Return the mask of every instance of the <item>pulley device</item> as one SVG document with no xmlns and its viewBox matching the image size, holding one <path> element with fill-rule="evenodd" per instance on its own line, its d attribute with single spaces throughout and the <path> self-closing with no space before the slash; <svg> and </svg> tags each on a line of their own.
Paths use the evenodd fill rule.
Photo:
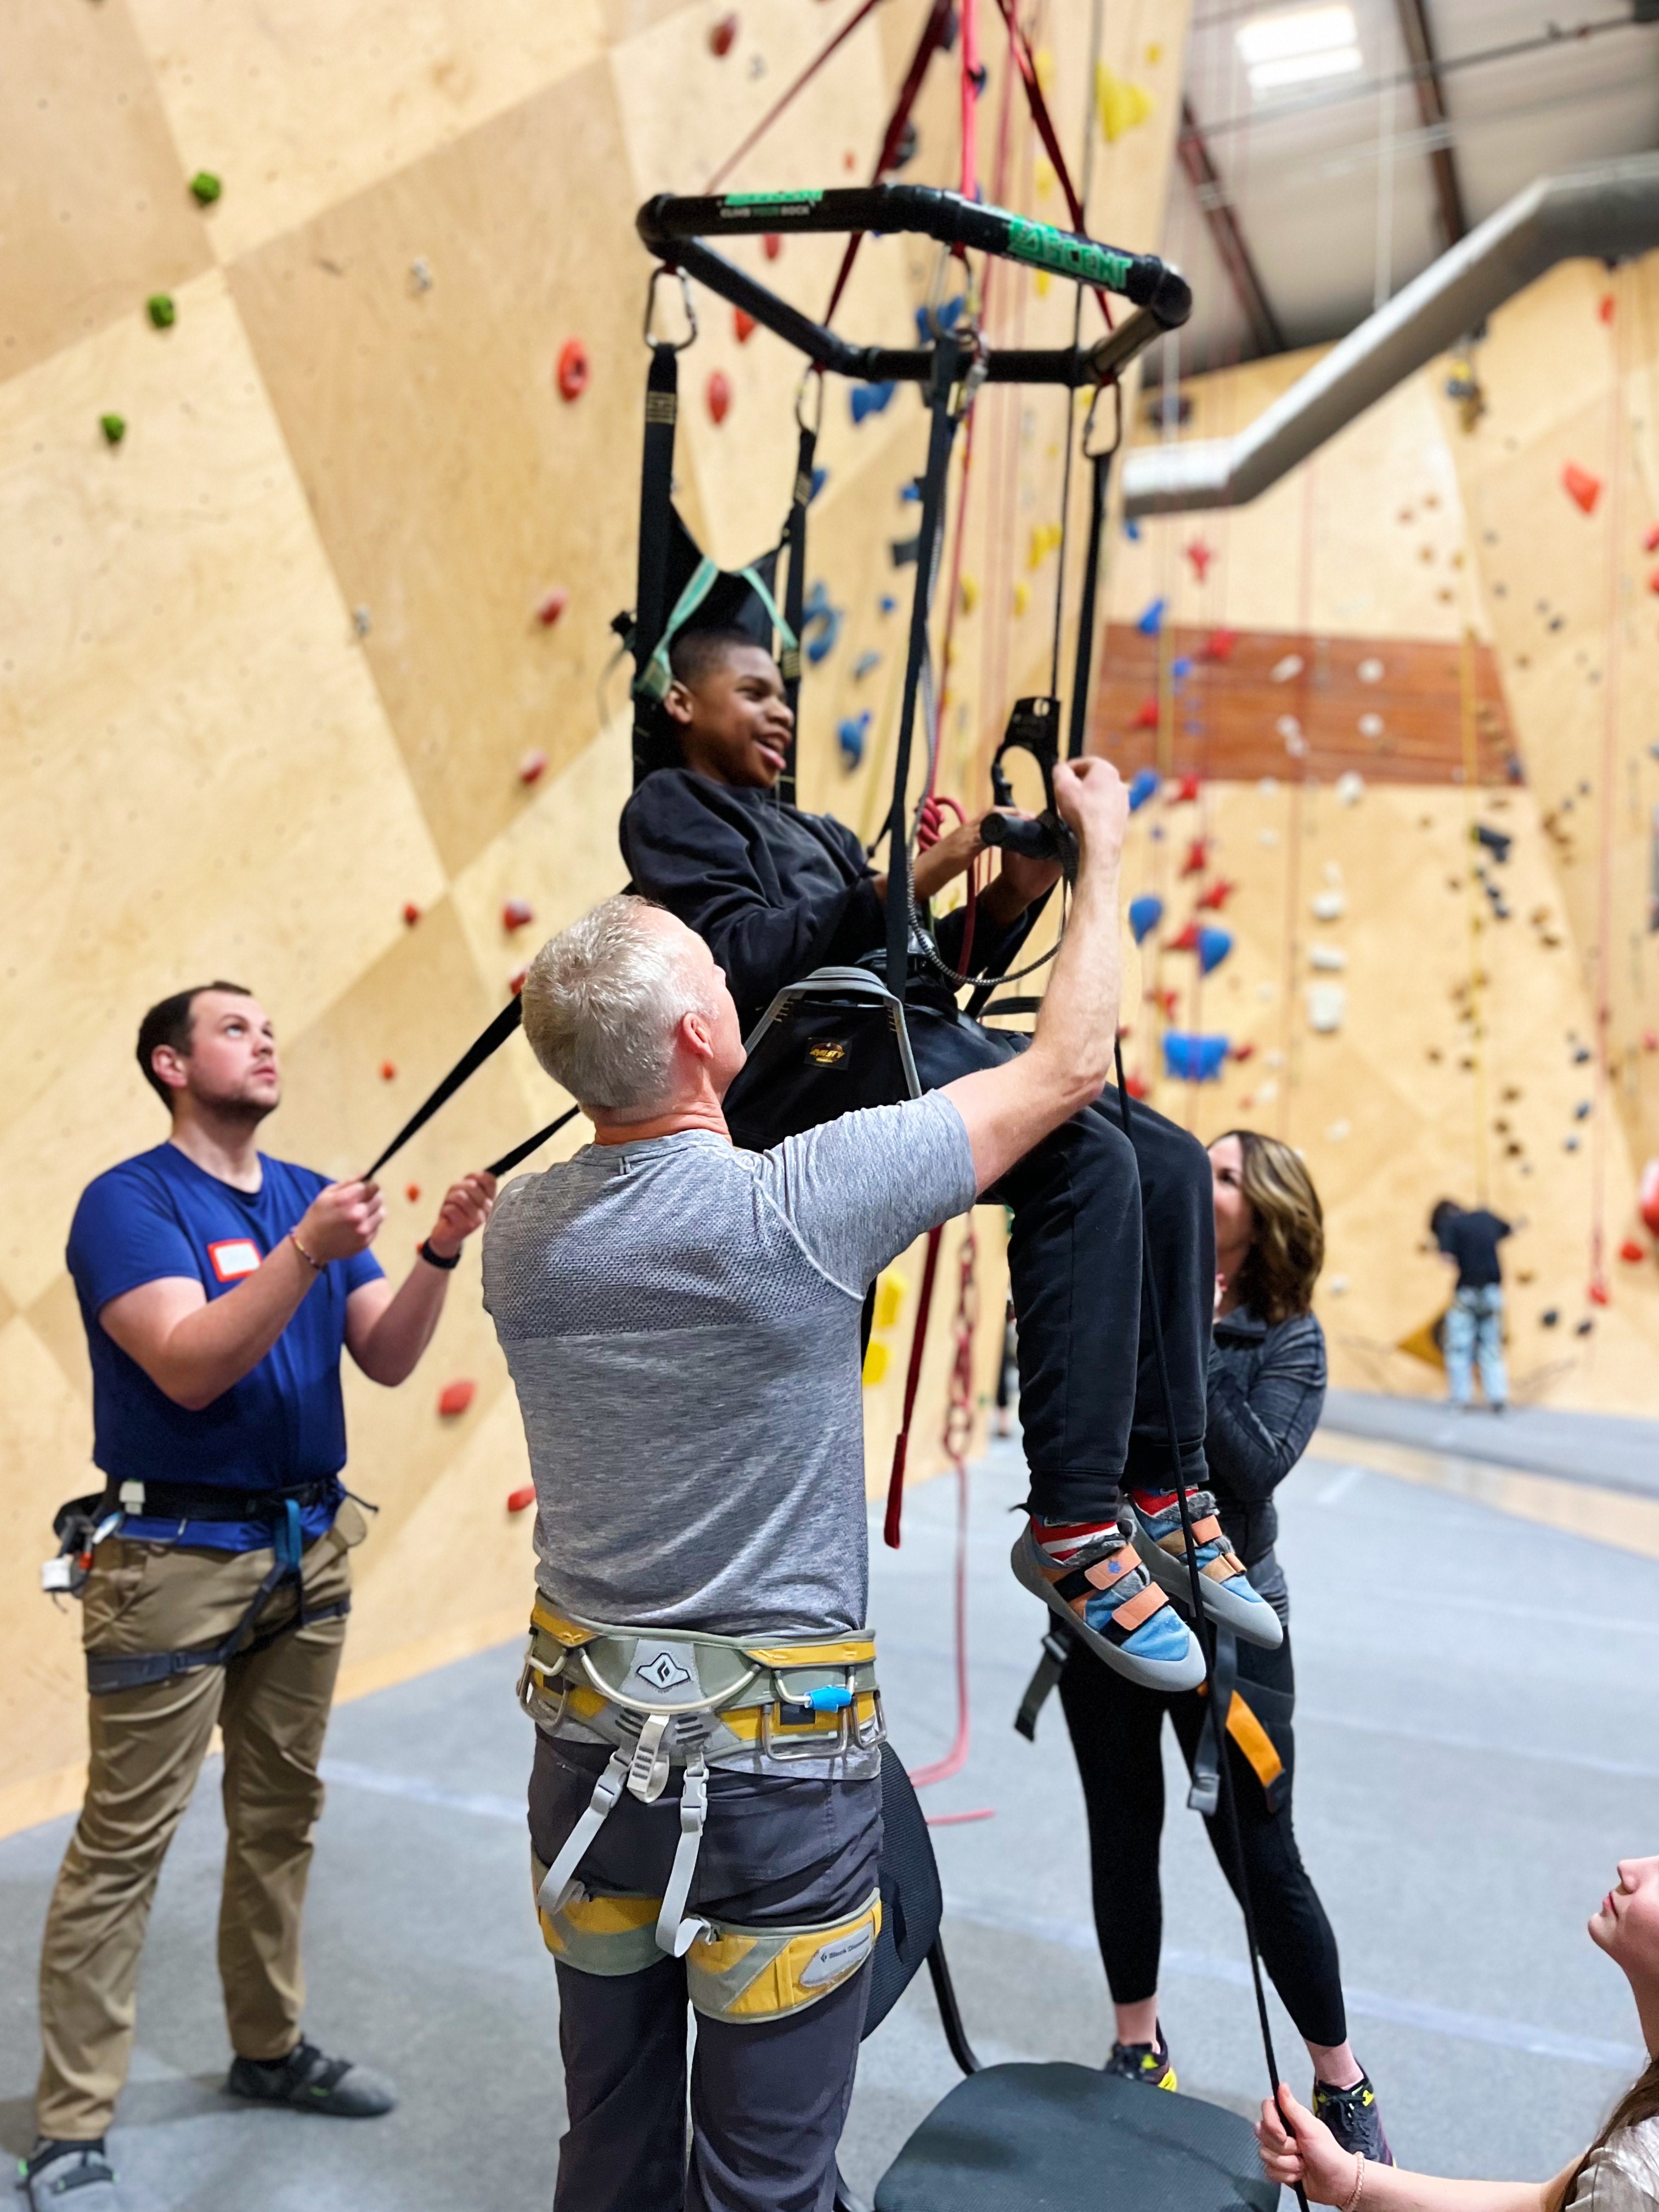
<svg viewBox="0 0 1659 2212">
<path fill-rule="evenodd" d="M 993 792 L 999 808 L 1012 808 L 1015 796 L 1003 763 L 1010 750 L 1024 750 L 1036 762 L 1042 777 L 1045 805 L 1035 818 L 994 812 L 983 823 L 981 834 L 984 843 L 1036 860 L 1059 861 L 1068 883 L 1075 881 L 1079 853 L 1074 831 L 1059 816 L 1054 799 L 1054 774 L 1058 760 L 1059 699 L 1050 696 L 1024 698 L 1017 702 L 989 769 Z"/>
</svg>

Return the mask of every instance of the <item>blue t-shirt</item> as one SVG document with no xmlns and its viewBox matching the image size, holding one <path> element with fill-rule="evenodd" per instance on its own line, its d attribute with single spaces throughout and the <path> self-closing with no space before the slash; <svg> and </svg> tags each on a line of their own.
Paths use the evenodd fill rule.
<svg viewBox="0 0 1659 2212">
<path fill-rule="evenodd" d="M 158 1278 L 195 1278 L 211 1300 L 236 1287 L 297 1224 L 327 1179 L 313 1170 L 261 1155 L 259 1190 L 246 1193 L 205 1171 L 174 1145 L 166 1142 L 100 1175 L 83 1193 L 74 1216 L 66 1255 L 87 1333 L 94 1376 L 94 1461 L 115 1488 L 126 1480 L 185 1483 L 244 1491 L 291 1488 L 337 1476 L 347 1456 L 339 1367 L 349 1292 L 384 1273 L 370 1253 L 326 1265 L 269 1353 L 209 1407 L 195 1412 L 176 1405 L 100 1326 L 100 1311 L 112 1299 Z M 164 1520 L 130 1517 L 122 1534 L 140 1540 L 179 1541 L 234 1552 L 260 1547 L 271 1540 L 268 1523 Z M 342 1492 L 333 1485 L 331 1497 L 304 1510 L 301 1531 L 307 1542 L 330 1527 Z"/>
</svg>

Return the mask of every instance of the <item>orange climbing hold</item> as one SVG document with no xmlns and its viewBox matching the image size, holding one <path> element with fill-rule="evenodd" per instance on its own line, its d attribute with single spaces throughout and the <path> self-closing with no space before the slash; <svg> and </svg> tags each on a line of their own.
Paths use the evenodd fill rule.
<svg viewBox="0 0 1659 2212">
<path fill-rule="evenodd" d="M 477 1385 L 474 1380 L 464 1377 L 453 1380 L 444 1386 L 438 1401 L 438 1413 L 445 1418 L 453 1418 L 464 1413 L 471 1404 L 476 1395 Z"/>
<path fill-rule="evenodd" d="M 722 16 L 710 27 L 708 40 L 710 50 L 718 58 L 723 58 L 729 53 L 737 39 L 739 25 L 738 16 L 733 12 Z"/>
<path fill-rule="evenodd" d="M 574 402 L 586 388 L 591 373 L 588 356 L 584 343 L 579 337 L 570 337 L 562 347 L 557 361 L 556 384 L 562 398 L 568 402 Z"/>
<path fill-rule="evenodd" d="M 416 1182 L 410 1182 L 406 1187 L 405 1196 L 410 1204 L 418 1202 L 421 1194 L 421 1186 Z"/>
<path fill-rule="evenodd" d="M 398 1071 L 395 1063 L 388 1060 L 382 1062 L 380 1070 L 381 1080 L 389 1082 L 396 1079 Z"/>
<path fill-rule="evenodd" d="M 511 897 L 504 902 L 502 909 L 502 927 L 508 932 L 514 932 L 532 921 L 534 918 L 533 909 L 525 900 Z"/>
<path fill-rule="evenodd" d="M 1609 325 L 1614 320 L 1615 300 L 1611 293 L 1602 295 L 1598 306 L 1599 319 L 1605 325 Z"/>
<path fill-rule="evenodd" d="M 568 591 L 562 586 L 557 586 L 550 591 L 538 606 L 536 612 L 537 621 L 542 627 L 550 629 L 557 623 L 568 604 Z"/>
<path fill-rule="evenodd" d="M 536 1493 L 533 1485 L 526 1485 L 514 1489 L 507 1494 L 507 1509 L 509 1513 L 516 1514 L 524 1511 L 534 1504 L 536 1501 Z"/>
<path fill-rule="evenodd" d="M 422 910 L 418 904 L 411 901 L 405 902 L 402 910 L 403 919 L 407 926 L 412 927 L 421 920 Z"/>
<path fill-rule="evenodd" d="M 1132 729 L 1157 729 L 1159 719 L 1159 706 L 1156 696 L 1149 696 L 1136 710 L 1129 724 Z"/>
<path fill-rule="evenodd" d="M 709 376 L 706 387 L 706 403 L 710 417 L 717 426 L 723 422 L 730 409 L 732 399 L 732 392 L 729 380 L 722 371 L 716 369 Z"/>
<path fill-rule="evenodd" d="M 1207 866 L 1211 840 L 1200 837 L 1192 841 L 1181 871 L 1182 878 L 1202 874 Z"/>
<path fill-rule="evenodd" d="M 1570 461 L 1563 468 L 1561 479 L 1565 490 L 1586 515 L 1594 512 L 1602 489 L 1602 479 Z"/>
<path fill-rule="evenodd" d="M 736 340 L 740 344 L 746 343 L 758 326 L 755 318 L 739 308 L 735 308 L 733 312 L 733 325 Z"/>
<path fill-rule="evenodd" d="M 538 781 L 547 767 L 547 755 L 544 750 L 535 750 L 526 755 L 520 763 L 518 773 L 520 781 L 526 786 L 532 785 Z"/>
</svg>

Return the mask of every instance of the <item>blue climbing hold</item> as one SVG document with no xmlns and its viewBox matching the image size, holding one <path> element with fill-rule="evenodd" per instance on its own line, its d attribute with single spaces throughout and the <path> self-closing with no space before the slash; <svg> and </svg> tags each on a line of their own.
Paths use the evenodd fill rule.
<svg viewBox="0 0 1659 2212">
<path fill-rule="evenodd" d="M 803 605 L 802 646 L 808 663 L 815 666 L 833 649 L 838 640 L 843 618 L 842 611 L 830 605 L 827 585 L 820 579 L 811 586 Z"/>
<path fill-rule="evenodd" d="M 1165 599 L 1159 597 L 1150 603 L 1138 619 L 1136 626 L 1140 634 L 1148 636 L 1157 636 L 1161 632 L 1166 605 Z"/>
<path fill-rule="evenodd" d="M 867 649 L 858 656 L 853 665 L 852 675 L 854 681 L 861 681 L 879 665 L 880 655 L 877 651 Z"/>
<path fill-rule="evenodd" d="M 903 485 L 898 494 L 901 503 L 921 503 L 922 495 L 920 482 L 913 479 Z"/>
<path fill-rule="evenodd" d="M 1159 786 L 1159 779 L 1156 770 L 1145 769 L 1136 774 L 1130 784 L 1128 791 L 1129 811 L 1133 814 L 1154 796 Z"/>
<path fill-rule="evenodd" d="M 862 424 L 868 417 L 882 413 L 889 406 L 896 394 L 897 387 L 896 381 L 890 380 L 882 382 L 854 385 L 850 390 L 849 398 L 852 421 L 855 426 Z"/>
<path fill-rule="evenodd" d="M 915 308 L 915 314 L 919 342 L 926 346 L 936 335 L 951 331 L 963 314 L 966 305 L 965 296 L 959 295 L 933 308 L 926 307 Z"/>
<path fill-rule="evenodd" d="M 855 716 L 843 719 L 837 726 L 837 738 L 845 767 L 849 772 L 857 769 L 862 760 L 867 732 L 872 719 L 872 714 L 866 709 Z"/>
<path fill-rule="evenodd" d="M 1144 894 L 1132 901 L 1127 910 L 1130 925 L 1136 944 L 1139 945 L 1159 923 L 1164 911 L 1163 900 L 1154 894 Z"/>
<path fill-rule="evenodd" d="M 1211 926 L 1200 928 L 1197 939 L 1197 952 L 1200 974 L 1207 975 L 1223 963 L 1233 949 L 1234 940 L 1231 932 L 1218 927 Z"/>
<path fill-rule="evenodd" d="M 883 594 L 878 600 L 878 611 L 884 616 L 890 616 L 896 611 L 898 603 L 896 598 L 890 594 Z"/>
<path fill-rule="evenodd" d="M 1218 1080 L 1230 1046 L 1227 1037 L 1168 1030 L 1162 1040 L 1166 1074 L 1172 1079 L 1200 1082 Z"/>
<path fill-rule="evenodd" d="M 1170 672 L 1173 683 L 1178 686 L 1190 676 L 1195 665 L 1192 656 L 1182 656 L 1174 659 L 1171 664 Z"/>
<path fill-rule="evenodd" d="M 819 466 L 813 469 L 808 500 L 809 506 L 817 498 L 829 480 L 830 472 L 827 467 Z"/>
<path fill-rule="evenodd" d="M 1126 516 L 1122 524 L 1124 536 L 1132 543 L 1139 543 L 1142 534 L 1138 519 Z"/>
</svg>

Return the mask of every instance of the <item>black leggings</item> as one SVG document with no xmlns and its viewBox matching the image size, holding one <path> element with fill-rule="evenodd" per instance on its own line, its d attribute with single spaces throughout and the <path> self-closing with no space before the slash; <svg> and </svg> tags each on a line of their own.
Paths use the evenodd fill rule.
<svg viewBox="0 0 1659 2212">
<path fill-rule="evenodd" d="M 1158 1987 L 1162 1923 L 1158 1853 L 1165 1807 L 1160 1729 L 1167 1709 L 1190 1771 L 1206 1708 L 1197 1692 L 1170 1698 L 1129 1682 L 1077 1644 L 1061 1674 L 1059 1687 L 1085 1793 L 1090 1834 L 1093 1905 L 1099 1945 L 1113 1998 L 1121 2006 L 1145 2002 Z M 1238 1645 L 1238 1687 L 1267 1729 L 1285 1768 L 1273 1811 L 1256 1775 L 1230 1736 L 1227 1751 L 1258 1940 L 1266 1969 L 1303 2038 L 1332 2047 L 1347 2039 L 1336 1939 L 1297 1849 L 1290 1804 L 1294 1747 L 1290 1722 L 1295 1683 L 1288 1632 L 1279 1650 Z M 1224 1813 L 1205 1820 L 1212 1850 L 1235 1896 L 1239 1891 L 1238 1869 Z"/>
</svg>

